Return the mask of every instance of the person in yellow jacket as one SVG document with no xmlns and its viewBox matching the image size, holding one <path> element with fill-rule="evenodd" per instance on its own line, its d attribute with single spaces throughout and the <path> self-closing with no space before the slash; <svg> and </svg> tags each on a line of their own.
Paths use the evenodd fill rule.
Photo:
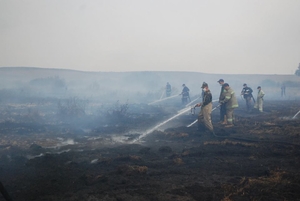
<svg viewBox="0 0 300 201">
<path fill-rule="evenodd" d="M 226 104 L 221 104 L 220 107 L 220 123 L 223 124 L 227 124 L 226 115 Z M 217 82 L 221 85 L 221 89 L 219 97 L 219 102 L 220 102 L 225 98 L 224 96 L 224 92 L 226 92 L 223 86 L 224 82 L 225 83 L 223 79 L 219 79 Z"/>
<path fill-rule="evenodd" d="M 225 97 L 226 98 L 221 101 L 220 100 L 220 104 L 226 104 L 226 109 L 227 125 L 224 127 L 231 127 L 233 126 L 234 116 L 234 109 L 238 107 L 238 102 L 234 91 L 230 88 L 228 83 L 224 83 L 223 86 L 225 90 L 224 95 Z"/>
<path fill-rule="evenodd" d="M 261 112 L 263 112 L 263 98 L 265 94 L 263 90 L 262 91 L 261 86 L 258 86 L 257 89 L 258 89 L 257 100 L 255 104 L 254 108 L 256 108 Z"/>
</svg>

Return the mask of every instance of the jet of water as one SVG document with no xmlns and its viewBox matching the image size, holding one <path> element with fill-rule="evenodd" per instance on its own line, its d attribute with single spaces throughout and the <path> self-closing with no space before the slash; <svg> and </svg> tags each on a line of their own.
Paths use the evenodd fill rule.
<svg viewBox="0 0 300 201">
<path fill-rule="evenodd" d="M 147 130 L 146 132 L 141 135 L 136 139 L 132 141 L 133 143 L 138 141 L 142 138 L 153 132 L 153 131 L 157 129 L 163 125 L 167 123 L 177 117 L 191 110 L 191 108 L 190 107 L 186 107 L 183 109 L 178 111 L 178 113 L 170 118 L 161 123 L 157 125 L 151 129 Z M 197 98 L 190 102 L 195 102 L 198 98 Z M 166 99 L 162 99 L 157 101 L 155 102 L 158 102 Z M 211 102 L 215 102 L 219 100 L 214 100 Z M 219 106 L 215 107 L 212 111 L 214 110 Z M 173 98 L 171 97 L 173 96 L 169 97 L 167 98 Z M 175 97 L 174 95 L 173 97 Z M 154 103 L 153 101 L 152 103 Z"/>
<path fill-rule="evenodd" d="M 163 101 L 169 99 L 180 96 L 178 95 L 175 95 L 168 97 L 158 100 L 154 101 L 150 103 L 147 104 L 150 105 L 151 105 L 155 103 Z"/>
<path fill-rule="evenodd" d="M 189 127 L 190 127 L 195 124 L 198 120 L 197 118 L 195 121 L 188 125 L 186 126 Z M 217 106 L 212 109 L 212 111 L 213 111 L 217 109 L 220 105 Z"/>
<path fill-rule="evenodd" d="M 198 98 L 197 98 L 193 100 L 184 107 L 186 107 L 190 106 L 190 105 L 200 98 L 199 96 Z"/>
<path fill-rule="evenodd" d="M 163 91 L 161 95 L 160 100 L 163 98 L 165 92 Z"/>
<path fill-rule="evenodd" d="M 190 108 L 186 108 L 182 110 L 177 114 L 168 119 L 152 128 L 152 129 L 147 130 L 146 132 L 141 135 L 136 139 L 132 142 L 135 142 L 146 136 L 151 133 L 158 128 L 163 125 L 167 123 L 177 117 L 185 113 L 186 112 L 190 111 Z"/>
<path fill-rule="evenodd" d="M 296 117 L 300 112 L 300 109 L 293 117 L 292 119 L 295 119 Z"/>
</svg>

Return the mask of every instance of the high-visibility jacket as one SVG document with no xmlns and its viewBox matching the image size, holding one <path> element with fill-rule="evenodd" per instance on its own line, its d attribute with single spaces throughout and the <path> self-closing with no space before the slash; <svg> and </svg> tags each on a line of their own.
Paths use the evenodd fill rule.
<svg viewBox="0 0 300 201">
<path fill-rule="evenodd" d="M 226 109 L 238 108 L 236 107 L 238 107 L 238 103 L 237 99 L 235 95 L 235 92 L 229 87 L 228 91 L 227 89 L 226 92 L 223 94 L 225 95 L 225 99 L 222 101 L 220 102 L 222 103 L 226 103 Z"/>
<path fill-rule="evenodd" d="M 261 90 L 259 90 L 258 93 L 257 98 L 261 98 L 262 99 L 264 97 L 265 93 Z"/>
</svg>

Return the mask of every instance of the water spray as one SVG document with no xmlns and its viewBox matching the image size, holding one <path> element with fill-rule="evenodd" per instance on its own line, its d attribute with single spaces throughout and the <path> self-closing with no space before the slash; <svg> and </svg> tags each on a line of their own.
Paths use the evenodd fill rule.
<svg viewBox="0 0 300 201">
<path fill-rule="evenodd" d="M 155 103 L 163 101 L 169 99 L 176 97 L 180 96 L 179 95 L 176 95 L 168 97 L 158 100 L 154 101 L 150 103 L 147 104 L 150 105 L 151 105 Z"/>
<path fill-rule="evenodd" d="M 198 120 L 197 118 L 195 121 L 188 125 L 186 126 L 189 127 L 190 127 L 195 124 Z M 220 105 L 217 106 L 212 109 L 212 111 L 213 111 L 217 109 Z"/>
<path fill-rule="evenodd" d="M 192 110 L 192 108 L 185 108 L 183 109 L 178 111 L 178 114 L 177 114 L 163 122 L 157 125 L 153 128 L 149 130 L 148 130 L 137 138 L 138 139 L 136 139 L 132 142 L 135 142 L 139 140 L 152 132 L 158 128 L 172 120 L 177 117 L 187 112 Z M 193 102 L 194 102 L 199 98 L 197 98 L 192 101 Z M 218 106 L 219 108 L 219 105 L 212 110 L 212 111 L 216 109 Z M 219 100 L 214 100 L 211 102 L 215 102 Z"/>
<path fill-rule="evenodd" d="M 293 119 L 297 118 L 296 117 L 300 112 L 300 110 L 291 118 Z"/>
<path fill-rule="evenodd" d="M 192 100 L 190 103 L 185 106 L 186 107 L 182 109 L 177 112 L 180 113 L 185 110 L 186 110 L 187 107 L 191 105 L 191 103 L 196 101 L 196 100 L 200 98 L 195 98 L 197 99 Z M 192 108 L 194 108 L 193 106 Z"/>
<path fill-rule="evenodd" d="M 199 97 L 193 100 L 189 103 L 184 106 L 187 107 L 191 105 L 193 103 L 201 97 Z"/>
<path fill-rule="evenodd" d="M 164 90 L 161 95 L 160 100 L 162 99 L 165 92 Z"/>
<path fill-rule="evenodd" d="M 139 140 L 152 132 L 163 125 L 177 117 L 189 111 L 190 109 L 191 108 L 186 108 L 184 109 L 179 111 L 179 113 L 168 119 L 152 128 L 153 129 L 148 130 L 137 138 L 138 139 L 136 139 L 132 142 L 135 142 Z"/>
<path fill-rule="evenodd" d="M 191 123 L 192 124 L 187 125 L 187 127 L 190 127 L 195 124 L 198 120 L 197 118 L 196 120 Z"/>
<path fill-rule="evenodd" d="M 190 103 L 192 103 L 199 99 L 199 97 L 195 99 L 188 104 L 186 106 L 184 109 L 178 111 L 178 113 L 170 118 L 161 123 L 157 125 L 151 129 L 147 130 L 146 132 L 141 135 L 136 139 L 132 141 L 133 143 L 138 141 L 142 138 L 153 132 L 153 131 L 157 129 L 163 125 L 167 123 L 177 117 L 189 111 L 192 111 L 193 107 L 192 108 L 188 108 L 186 107 L 192 104 Z M 148 105 L 158 102 L 168 99 L 178 96 L 179 95 L 175 95 L 173 96 L 159 100 L 153 102 L 148 104 Z M 216 109 L 216 108 L 220 106 L 219 105 L 212 110 L 212 111 Z M 214 100 L 211 102 L 215 102 L 219 100 Z M 197 121 L 198 120 L 194 121 L 197 122 Z"/>
</svg>

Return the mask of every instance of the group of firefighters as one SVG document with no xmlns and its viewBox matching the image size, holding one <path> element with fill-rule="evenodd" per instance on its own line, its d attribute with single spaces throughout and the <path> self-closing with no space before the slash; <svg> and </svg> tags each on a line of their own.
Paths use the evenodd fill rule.
<svg viewBox="0 0 300 201">
<path fill-rule="evenodd" d="M 228 83 L 225 83 L 223 79 L 219 79 L 217 82 L 221 85 L 221 89 L 219 97 L 219 105 L 216 107 L 220 107 L 220 123 L 226 127 L 230 127 L 234 126 L 234 109 L 238 107 L 238 102 L 234 90 L 230 87 Z M 203 132 L 207 130 L 214 134 L 214 131 L 211 119 L 212 105 L 212 95 L 207 83 L 204 81 L 201 87 L 202 89 L 202 101 L 194 106 L 197 107 L 201 107 L 200 111 L 198 115 L 198 130 Z M 254 108 L 258 109 L 259 112 L 263 112 L 263 98 L 265 94 L 261 88 L 261 86 L 256 87 L 258 90 L 256 102 L 252 94 L 253 90 L 245 84 L 243 84 L 243 88 L 241 94 L 246 102 L 246 107 L 248 112 L 251 112 L 252 108 L 252 101 L 255 103 Z M 182 103 L 185 104 L 188 102 L 190 102 L 189 89 L 184 83 L 182 86 L 183 88 L 181 93 L 182 97 Z M 166 91 L 167 96 L 171 96 L 171 85 L 167 82 Z"/>
</svg>

